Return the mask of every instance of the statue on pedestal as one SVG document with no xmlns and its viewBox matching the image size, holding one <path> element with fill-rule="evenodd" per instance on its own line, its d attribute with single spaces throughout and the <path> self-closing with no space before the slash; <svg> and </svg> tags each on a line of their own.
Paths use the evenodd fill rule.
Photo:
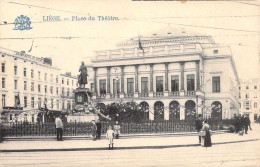
<svg viewBox="0 0 260 167">
<path fill-rule="evenodd" d="M 78 77 L 78 82 L 80 86 L 80 87 L 84 87 L 85 89 L 85 84 L 89 83 L 87 81 L 88 74 L 87 71 L 87 66 L 85 66 L 84 62 L 82 62 L 80 68 L 79 69 L 80 75 Z"/>
</svg>

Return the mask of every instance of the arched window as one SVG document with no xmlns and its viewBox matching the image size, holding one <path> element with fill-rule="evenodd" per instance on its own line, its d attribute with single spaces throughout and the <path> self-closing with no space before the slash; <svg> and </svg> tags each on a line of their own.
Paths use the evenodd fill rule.
<svg viewBox="0 0 260 167">
<path fill-rule="evenodd" d="M 154 108 L 154 120 L 164 120 L 164 105 L 161 101 L 157 101 L 156 103 L 155 101 Z"/>
<path fill-rule="evenodd" d="M 212 103 L 211 108 L 212 106 L 211 118 L 216 119 L 222 119 L 222 104 L 218 101 L 216 101 Z"/>
<path fill-rule="evenodd" d="M 141 117 L 142 120 L 148 120 L 149 118 L 149 104 L 147 102 L 143 101 L 144 102 L 141 102 L 139 106 L 140 106 L 141 110 L 140 111 L 142 112 Z"/>
<path fill-rule="evenodd" d="M 175 119 L 180 119 L 180 111 L 179 102 L 175 101 L 171 101 L 169 105 L 169 118 L 170 120 Z"/>
<path fill-rule="evenodd" d="M 194 101 L 190 100 L 188 100 L 185 104 L 185 119 L 195 119 L 196 117 L 196 105 Z"/>
</svg>

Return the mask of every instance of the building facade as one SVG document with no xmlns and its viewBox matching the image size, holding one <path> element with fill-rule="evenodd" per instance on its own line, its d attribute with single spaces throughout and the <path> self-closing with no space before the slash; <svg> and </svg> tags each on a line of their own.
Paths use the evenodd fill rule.
<svg viewBox="0 0 260 167">
<path fill-rule="evenodd" d="M 95 93 L 94 98 L 98 103 L 105 104 L 121 101 L 128 102 L 134 101 L 139 104 L 142 109 L 145 118 L 150 120 L 163 119 L 167 120 L 176 119 L 185 119 L 194 118 L 197 114 L 201 114 L 206 118 L 212 117 L 225 119 L 234 117 L 239 111 L 239 81 L 235 65 L 232 56 L 230 48 L 226 47 L 217 46 L 210 36 L 201 36 L 180 31 L 166 31 L 141 38 L 134 38 L 122 43 L 118 44 L 118 49 L 99 51 L 95 52 L 96 56 L 92 61 L 93 69 L 93 74 L 90 79 L 92 85 Z"/>
<path fill-rule="evenodd" d="M 257 119 L 260 115 L 260 109 L 259 104 L 260 100 L 259 95 L 260 97 L 260 92 L 259 87 L 260 87 L 258 78 L 253 78 L 255 79 L 244 80 L 240 80 L 241 85 L 240 86 L 240 104 L 241 114 L 245 114 L 248 115 L 251 121 L 252 122 L 257 120 Z"/>
<path fill-rule="evenodd" d="M 8 113 L 7 116 L 9 121 L 27 121 L 31 122 L 44 121 L 44 115 L 38 116 L 39 110 L 41 108 L 46 108 L 50 110 L 62 110 L 62 101 L 68 101 L 72 102 L 70 96 L 62 96 L 62 88 L 67 93 L 68 89 L 71 96 L 73 91 L 75 87 L 77 81 L 76 77 L 62 75 L 59 68 L 52 66 L 52 60 L 49 58 L 40 58 L 29 55 L 22 52 L 18 52 L 6 49 L 1 48 L 0 52 L 1 56 L 1 82 L 0 93 L 1 99 L 0 108 L 2 112 Z M 66 80 L 70 84 L 65 86 L 66 90 L 63 85 L 62 80 Z M 65 106 L 64 109 L 68 109 Z"/>
</svg>

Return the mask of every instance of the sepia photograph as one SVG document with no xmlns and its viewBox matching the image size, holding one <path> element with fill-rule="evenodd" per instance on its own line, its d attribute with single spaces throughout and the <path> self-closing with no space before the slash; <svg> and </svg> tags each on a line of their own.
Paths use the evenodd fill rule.
<svg viewBox="0 0 260 167">
<path fill-rule="evenodd" d="M 183 0 L 168 1 L 152 0 L 102 0 L 98 1 L 84 0 L 0 0 L 0 100 L 0 167 L 7 167 L 116 167 L 153 167 L 157 166 L 196 167 L 260 167 L 260 0 L 241 1 L 233 0 L 222 1 L 214 0 L 209 1 Z"/>
</svg>

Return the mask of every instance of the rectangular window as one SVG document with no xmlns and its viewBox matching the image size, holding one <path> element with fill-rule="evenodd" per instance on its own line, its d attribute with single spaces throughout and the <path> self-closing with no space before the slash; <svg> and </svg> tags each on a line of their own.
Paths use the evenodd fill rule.
<svg viewBox="0 0 260 167">
<path fill-rule="evenodd" d="M 91 90 L 94 91 L 94 83 L 91 83 Z"/>
<path fill-rule="evenodd" d="M 41 108 L 41 98 L 38 98 L 38 108 Z"/>
<path fill-rule="evenodd" d="M 156 76 L 156 92 L 163 92 L 163 76 Z"/>
<path fill-rule="evenodd" d="M 119 94 L 120 92 L 120 84 L 118 79 L 113 79 L 113 94 L 117 94 L 115 93 Z"/>
<path fill-rule="evenodd" d="M 34 91 L 34 82 L 31 82 L 31 91 Z"/>
<path fill-rule="evenodd" d="M 56 100 L 56 109 L 59 109 L 59 100 Z"/>
<path fill-rule="evenodd" d="M 24 90 L 27 90 L 27 81 L 24 81 Z"/>
<path fill-rule="evenodd" d="M 246 93 L 245 96 L 247 98 L 249 98 L 249 93 Z"/>
<path fill-rule="evenodd" d="M 141 77 L 141 93 L 148 93 L 148 77 Z"/>
<path fill-rule="evenodd" d="M 254 89 L 257 89 L 257 85 L 256 86 L 255 84 Z"/>
<path fill-rule="evenodd" d="M 34 78 L 34 70 L 32 68 L 31 73 L 31 78 Z"/>
<path fill-rule="evenodd" d="M 41 90 L 41 86 L 42 85 L 38 84 L 38 91 L 40 94 Z"/>
<path fill-rule="evenodd" d="M 16 80 L 14 80 L 14 89 L 17 89 L 18 83 L 18 81 Z"/>
<path fill-rule="evenodd" d="M 27 73 L 26 72 L 26 68 L 24 68 L 24 76 L 25 78 Z"/>
<path fill-rule="evenodd" d="M 6 86 L 5 82 L 5 78 L 2 78 L 2 88 L 4 88 L 6 87 L 5 84 Z"/>
<path fill-rule="evenodd" d="M 74 80 L 72 80 L 72 86 L 74 86 Z"/>
<path fill-rule="evenodd" d="M 104 79 L 102 79 L 99 81 L 100 85 L 100 94 L 106 94 L 106 80 Z"/>
<path fill-rule="evenodd" d="M 171 78 L 171 90 L 172 92 L 179 91 L 179 76 L 177 75 L 172 75 Z"/>
<path fill-rule="evenodd" d="M 3 107 L 6 106 L 6 95 L 4 94 L 2 94 L 2 105 Z"/>
<path fill-rule="evenodd" d="M 59 91 L 58 87 L 57 89 L 56 87 L 56 93 L 58 96 Z"/>
<path fill-rule="evenodd" d="M 69 85 L 69 79 L 67 79 L 67 85 Z"/>
<path fill-rule="evenodd" d="M 212 88 L 213 90 L 211 91 L 216 92 L 220 92 L 220 77 L 212 77 Z"/>
<path fill-rule="evenodd" d="M 42 72 L 38 71 L 38 79 L 41 80 L 41 73 Z"/>
<path fill-rule="evenodd" d="M 51 109 L 53 109 L 54 105 L 54 101 L 55 100 L 51 99 Z"/>
<path fill-rule="evenodd" d="M 50 89 L 50 93 L 53 94 L 53 86 L 51 86 Z"/>
<path fill-rule="evenodd" d="M 56 76 L 56 83 L 58 83 L 58 76 Z"/>
<path fill-rule="evenodd" d="M 62 84 L 64 84 L 64 78 L 62 78 Z"/>
<path fill-rule="evenodd" d="M 67 109 L 71 109 L 70 106 L 71 106 L 69 100 L 67 103 Z"/>
<path fill-rule="evenodd" d="M 194 82 L 195 75 L 193 74 L 189 74 L 191 75 L 187 75 L 187 91 L 194 91 L 195 89 L 195 80 Z"/>
<path fill-rule="evenodd" d="M 67 96 L 71 95 L 70 94 L 70 89 L 68 87 L 67 92 Z"/>
<path fill-rule="evenodd" d="M 47 73 L 45 73 L 44 76 L 44 80 L 47 81 Z"/>
<path fill-rule="evenodd" d="M 53 74 L 51 74 L 50 82 L 53 82 Z"/>
<path fill-rule="evenodd" d="M 14 66 L 14 75 L 17 75 L 17 66 Z"/>
<path fill-rule="evenodd" d="M 62 88 L 62 95 L 64 95 L 64 88 Z"/>
<path fill-rule="evenodd" d="M 47 85 L 45 85 L 45 93 L 47 93 Z"/>
<path fill-rule="evenodd" d="M 249 86 L 246 86 L 246 89 L 249 89 Z"/>
<path fill-rule="evenodd" d="M 15 105 L 16 107 L 20 105 L 20 100 L 18 95 L 15 95 Z"/>
<path fill-rule="evenodd" d="M 133 94 L 134 92 L 134 78 L 127 78 L 127 93 L 129 94 Z"/>
<path fill-rule="evenodd" d="M 34 108 L 34 97 L 31 97 L 31 108 Z"/>
<path fill-rule="evenodd" d="M 65 107 L 64 100 L 62 102 L 62 109 L 64 110 Z"/>
<path fill-rule="evenodd" d="M 27 107 L 27 96 L 24 96 L 24 107 Z"/>
<path fill-rule="evenodd" d="M 5 73 L 5 63 L 2 63 L 1 65 L 1 69 L 2 73 Z"/>
</svg>

